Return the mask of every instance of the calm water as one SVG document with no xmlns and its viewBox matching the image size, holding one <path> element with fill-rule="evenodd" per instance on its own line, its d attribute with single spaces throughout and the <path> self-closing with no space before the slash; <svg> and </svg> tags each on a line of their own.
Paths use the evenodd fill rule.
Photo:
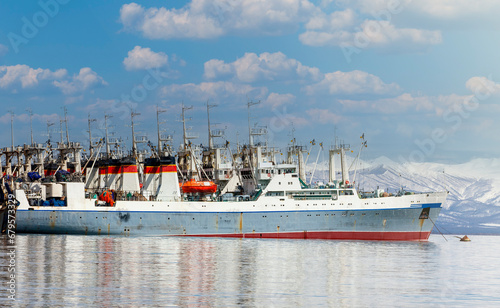
<svg viewBox="0 0 500 308">
<path fill-rule="evenodd" d="M 500 236 L 471 236 L 472 242 L 464 243 L 451 236 L 445 241 L 441 236 L 433 235 L 428 243 L 414 243 L 301 240 L 208 239 L 198 238 L 127 237 L 42 235 L 18 235 L 16 253 L 16 307 L 71 307 L 75 306 L 128 307 L 178 306 L 185 307 L 292 307 L 441 306 L 500 306 Z M 2 238 L 2 285 L 0 306 L 13 305 L 6 300 L 8 284 L 6 263 L 10 261 L 5 253 L 6 241 Z"/>
</svg>

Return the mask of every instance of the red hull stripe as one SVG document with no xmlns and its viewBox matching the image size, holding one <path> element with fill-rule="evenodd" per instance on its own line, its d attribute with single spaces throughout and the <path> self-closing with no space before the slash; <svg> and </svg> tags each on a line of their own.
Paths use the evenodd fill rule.
<svg viewBox="0 0 500 308">
<path fill-rule="evenodd" d="M 124 173 L 136 173 L 138 172 L 137 165 L 129 165 L 127 166 L 121 166 L 121 172 Z"/>
<path fill-rule="evenodd" d="M 161 166 L 160 172 L 177 172 L 177 168 L 176 165 L 168 165 L 164 166 Z"/>
<path fill-rule="evenodd" d="M 154 173 L 152 174 L 159 173 L 159 166 L 145 166 L 144 168 L 144 172 L 145 174 L 149 174 Z"/>
<path fill-rule="evenodd" d="M 103 175 L 106 174 L 112 174 L 131 173 L 137 173 L 137 166 L 135 165 L 130 165 L 126 166 L 113 166 L 103 167 L 99 168 L 99 174 Z"/>
<path fill-rule="evenodd" d="M 221 234 L 211 234 L 189 235 L 179 235 L 177 236 L 200 237 L 213 237 L 236 238 L 273 238 L 296 239 L 319 239 L 342 240 L 367 240 L 390 241 L 427 241 L 431 232 L 353 232 L 325 231 L 312 231 L 308 232 L 304 231 L 305 232 L 287 232 L 265 233 L 259 233 Z"/>
<path fill-rule="evenodd" d="M 107 169 L 107 173 L 110 174 L 119 174 L 120 172 L 120 167 L 118 166 L 110 166 L 106 168 L 102 168 L 105 170 Z"/>
<path fill-rule="evenodd" d="M 99 174 L 103 175 L 108 174 L 118 174 L 119 169 L 118 169 L 119 167 L 112 166 L 110 167 L 100 167 L 99 170 Z"/>
<path fill-rule="evenodd" d="M 144 173 L 148 174 L 152 173 L 157 174 L 155 173 L 166 172 L 177 172 L 176 165 L 164 165 L 162 166 L 145 166 L 144 171 Z"/>
</svg>

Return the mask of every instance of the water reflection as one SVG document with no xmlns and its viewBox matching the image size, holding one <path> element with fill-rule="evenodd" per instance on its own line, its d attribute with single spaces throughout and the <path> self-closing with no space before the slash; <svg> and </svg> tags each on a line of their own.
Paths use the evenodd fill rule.
<svg viewBox="0 0 500 308">
<path fill-rule="evenodd" d="M 456 294 L 450 292 L 442 294 L 443 275 L 453 276 L 450 271 L 448 247 L 430 242 L 426 243 L 356 242 L 285 240 L 259 240 L 184 238 L 138 238 L 44 235 L 17 236 L 18 249 L 18 306 L 49 307 L 86 305 L 103 307 L 128 306 L 234 307 L 238 306 L 259 307 L 342 306 L 400 305 L 402 300 L 415 304 L 424 304 L 430 297 L 436 303 L 457 300 Z"/>
</svg>

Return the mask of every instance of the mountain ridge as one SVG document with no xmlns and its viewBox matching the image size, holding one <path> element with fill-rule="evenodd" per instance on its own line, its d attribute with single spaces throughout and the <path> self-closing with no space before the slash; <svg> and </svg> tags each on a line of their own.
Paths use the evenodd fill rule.
<svg viewBox="0 0 500 308">
<path fill-rule="evenodd" d="M 429 163 L 399 163 L 383 156 L 373 160 L 359 161 L 353 164 L 354 158 L 348 157 L 348 166 L 357 165 L 356 178 L 354 179 L 354 170 L 350 170 L 349 174 L 351 182 L 355 182 L 356 187 L 366 191 L 371 191 L 378 187 L 390 192 L 399 191 L 402 186 L 404 190 L 419 192 L 442 191 L 448 191 L 449 194 L 438 219 L 434 231 L 446 233 L 461 234 L 500 234 L 500 159 L 492 158 L 493 159 L 478 158 L 465 163 L 457 164 Z M 328 161 L 323 161 L 316 166 L 315 171 L 314 181 L 328 182 Z M 309 173 L 315 168 L 314 164 L 308 164 L 305 171 Z M 335 177 L 340 178 L 339 173 Z"/>
</svg>

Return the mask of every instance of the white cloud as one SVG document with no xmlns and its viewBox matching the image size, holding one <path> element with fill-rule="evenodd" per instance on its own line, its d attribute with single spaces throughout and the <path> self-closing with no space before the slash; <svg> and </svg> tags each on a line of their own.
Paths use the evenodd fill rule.
<svg viewBox="0 0 500 308">
<path fill-rule="evenodd" d="M 49 121 L 54 123 L 59 121 L 61 115 L 57 114 L 38 114 L 34 113 L 32 119 L 41 123 L 45 124 Z M 30 115 L 28 113 L 25 113 L 21 114 L 14 114 L 14 121 L 16 122 L 29 123 L 30 119 Z M 11 115 L 10 113 L 6 113 L 1 116 L 0 117 L 0 123 L 6 124 L 11 122 Z"/>
<path fill-rule="evenodd" d="M 174 9 L 170 10 L 163 7 L 146 9 L 140 5 L 133 3 L 123 5 L 120 11 L 120 20 L 126 30 L 140 32 L 146 37 L 152 39 L 189 38 L 213 38 L 221 35 L 225 32 L 216 21 L 203 14 L 203 12 L 192 12 L 188 9 Z"/>
<path fill-rule="evenodd" d="M 8 47 L 4 45 L 0 44 L 0 57 L 4 55 L 8 52 Z"/>
<path fill-rule="evenodd" d="M 481 97 L 491 96 L 492 94 L 496 94 L 500 92 L 500 84 L 495 82 L 487 77 L 481 77 L 477 76 L 469 79 L 466 83 L 466 88 L 478 96 L 479 99 L 484 99 Z"/>
<path fill-rule="evenodd" d="M 168 61 L 168 57 L 165 53 L 161 52 L 156 53 L 149 48 L 144 48 L 140 46 L 135 46 L 135 48 L 128 52 L 128 56 L 124 59 L 123 63 L 127 71 L 139 70 L 143 70 L 153 68 L 158 68 L 167 65 Z"/>
<path fill-rule="evenodd" d="M 441 30 L 445 31 L 450 29 L 465 30 L 469 31 L 473 29 L 490 30 L 500 25 L 500 19 L 498 19 L 498 13 L 500 10 L 500 2 L 496 0 L 479 0 L 475 1 L 465 0 L 421 0 L 417 1 L 407 0 L 390 1 L 388 0 L 335 0 L 335 10 L 350 9 L 354 11 L 365 20 L 375 21 L 378 20 L 386 21 L 393 25 L 396 29 L 412 29 L 420 31 L 427 30 Z M 415 50 L 420 51 L 424 49 L 422 45 L 411 46 L 405 46 L 407 51 Z M 398 44 L 398 48 L 405 44 L 410 44 L 412 41 L 406 40 Z M 424 33 L 424 35 L 429 36 L 436 35 L 436 31 Z M 351 29 L 350 33 L 355 33 L 359 31 Z M 431 40 L 429 45 L 436 44 Z M 332 33 L 330 30 L 325 33 Z M 378 46 L 368 46 L 371 47 L 380 47 Z M 333 7 L 326 5 L 331 9 Z M 432 28 L 428 27 L 432 24 Z"/>
<path fill-rule="evenodd" d="M 306 111 L 310 118 L 311 122 L 323 124 L 335 124 L 339 123 L 342 119 L 342 117 L 334 113 L 327 109 L 311 109 Z"/>
<path fill-rule="evenodd" d="M 226 64 L 223 60 L 213 59 L 204 63 L 204 77 L 208 79 L 213 79 L 225 77 L 235 74 L 235 70 L 233 65 L 231 64 Z"/>
<path fill-rule="evenodd" d="M 52 71 L 48 69 L 42 69 L 40 68 L 34 69 L 26 65 L 16 65 L 12 66 L 0 66 L 0 89 L 16 91 L 20 88 L 25 89 L 37 87 L 42 81 L 50 81 L 62 79 L 67 75 L 67 71 L 64 69 L 60 69 L 56 71 Z"/>
<path fill-rule="evenodd" d="M 232 0 L 194 0 L 180 9 L 152 8 L 147 9 L 136 3 L 124 4 L 120 10 L 120 20 L 125 30 L 141 32 L 145 37 L 152 39 L 190 38 L 209 39 L 228 34 L 245 34 L 254 35 L 258 34 L 273 35 L 292 32 L 298 29 L 299 23 L 307 20 L 312 11 L 316 10 L 315 6 L 306 0 L 277 0 L 273 1 L 247 0 L 240 1 Z"/>
<path fill-rule="evenodd" d="M 286 104 L 291 104 L 295 101 L 296 97 L 293 95 L 288 93 L 286 94 L 273 93 L 275 92 L 269 94 L 267 98 L 265 99 L 264 104 L 268 109 L 270 107 L 269 106 L 273 109 Z"/>
<path fill-rule="evenodd" d="M 131 3 L 129 4 L 124 4 L 120 9 L 120 20 L 126 30 L 130 31 L 139 30 L 139 29 L 144 21 L 144 15 L 145 11 L 143 7 L 136 3 Z"/>
<path fill-rule="evenodd" d="M 205 102 L 209 99 L 214 99 L 222 101 L 229 101 L 233 98 L 241 98 L 252 97 L 257 99 L 265 97 L 268 91 L 266 87 L 253 87 L 249 85 L 245 85 L 224 81 L 218 81 L 216 82 L 203 82 L 199 84 L 190 83 L 186 84 L 175 84 L 164 86 L 160 92 L 163 97 L 186 99 L 190 101 Z"/>
<path fill-rule="evenodd" d="M 444 20 L 455 19 L 459 19 L 467 16 L 478 17 L 482 15 L 494 14 L 496 16 L 500 9 L 500 2 L 493 0 L 478 0 L 474 1 L 462 0 L 428 0 L 412 1 L 406 0 L 409 11 L 420 12 L 429 16 Z"/>
<path fill-rule="evenodd" d="M 69 95 L 86 91 L 84 90 L 93 89 L 102 86 L 107 85 L 106 81 L 89 67 L 86 67 L 81 69 L 78 75 L 74 75 L 68 80 L 58 81 L 54 81 L 54 85 L 60 89 L 63 93 Z"/>
<path fill-rule="evenodd" d="M 352 9 L 348 9 L 341 11 L 335 11 L 328 15 L 322 12 L 312 17 L 305 25 L 306 30 L 327 30 L 334 31 L 347 28 L 354 26 L 356 21 L 357 17 L 355 13 Z"/>
<path fill-rule="evenodd" d="M 377 76 L 358 70 L 348 72 L 343 72 L 339 71 L 325 74 L 323 79 L 318 83 L 304 87 L 305 92 L 309 95 L 314 95 L 325 91 L 331 94 L 389 94 L 399 92 L 401 89 L 396 83 L 386 84 Z"/>
<path fill-rule="evenodd" d="M 379 95 L 386 94 L 396 94 L 401 91 L 400 87 L 394 83 L 389 84 L 385 83 L 377 76 L 361 71 L 342 72 L 340 71 L 324 74 L 322 74 L 318 68 L 306 66 L 295 59 L 288 58 L 282 52 L 270 53 L 266 52 L 259 55 L 252 53 L 247 53 L 242 57 L 233 62 L 227 63 L 222 60 L 214 59 L 205 62 L 204 67 L 204 76 L 206 79 L 215 80 L 227 79 L 233 82 L 244 83 L 249 83 L 271 81 L 298 82 L 306 85 L 302 88 L 309 95 L 322 94 L 326 93 L 331 94 L 375 94 Z M 269 99 L 272 106 L 277 106 L 284 103 L 285 96 L 275 93 Z M 286 100 L 291 99 L 288 96 Z"/>
<path fill-rule="evenodd" d="M 97 98 L 93 104 L 89 104 L 84 107 L 84 110 L 88 112 L 97 111 L 101 112 L 104 111 L 113 111 L 113 109 L 117 104 L 117 100 L 111 99 L 105 99 Z"/>
<path fill-rule="evenodd" d="M 327 24 L 322 28 L 315 28 L 315 30 L 308 30 L 300 35 L 299 39 L 303 44 L 313 46 L 324 46 L 328 45 L 339 46 L 352 46 L 359 49 L 374 47 L 376 48 L 400 46 L 406 49 L 420 49 L 426 46 L 438 44 L 442 42 L 441 32 L 437 31 L 408 28 L 398 28 L 387 21 L 369 20 L 365 20 L 359 27 L 358 31 L 340 28 L 338 29 Z"/>
<path fill-rule="evenodd" d="M 393 51 L 420 51 L 429 46 L 442 43 L 442 36 L 440 30 L 421 29 L 422 23 L 417 23 L 415 27 L 398 25 L 397 20 L 405 20 L 409 18 L 400 18 L 396 16 L 413 10 L 410 4 L 420 3 L 422 1 L 408 1 L 366 0 L 352 1 L 336 0 L 335 11 L 327 15 L 324 11 L 316 12 L 305 25 L 306 31 L 299 35 L 299 39 L 303 44 L 311 46 L 340 46 L 346 48 L 350 46 L 359 49 L 373 48 L 386 49 Z M 330 1 L 323 1 L 322 8 L 328 7 Z"/>
<path fill-rule="evenodd" d="M 231 63 L 226 63 L 221 60 L 213 59 L 208 61 L 204 64 L 205 78 L 210 79 L 218 79 L 228 77 L 243 82 L 250 82 L 270 80 L 275 81 L 285 81 L 302 80 L 313 81 L 321 79 L 321 74 L 318 68 L 305 66 L 300 62 L 294 59 L 289 58 L 281 52 L 271 53 L 266 52 L 259 55 L 252 53 L 247 53 L 242 57 Z"/>
<path fill-rule="evenodd" d="M 412 110 L 424 112 L 430 112 L 437 115 L 442 115 L 445 110 L 454 110 L 468 101 L 473 96 L 460 96 L 455 94 L 436 96 L 419 96 L 415 97 L 408 93 L 404 93 L 396 97 L 390 98 L 385 98 L 373 100 L 338 100 L 345 107 L 349 109 L 365 112 L 379 112 L 387 114 L 393 114 L 402 113 L 409 110 Z"/>
<path fill-rule="evenodd" d="M 340 7 L 346 7 L 354 9 L 359 12 L 365 14 L 373 15 L 377 15 L 383 12 L 389 12 L 392 14 L 397 14 L 404 10 L 408 9 L 408 4 L 413 0 L 386 1 L 388 0 L 335 0 L 336 4 Z"/>
<path fill-rule="evenodd" d="M 473 16 L 477 17 L 486 14 L 495 14 L 500 8 L 500 3 L 495 0 L 478 0 L 474 1 L 464 0 L 421 0 L 417 1 L 407 0 L 392 1 L 382 0 L 337 0 L 336 4 L 342 7 L 354 8 L 362 13 L 376 16 L 381 14 L 381 12 L 390 12 L 393 16 L 404 11 L 413 14 L 424 14 L 428 16 L 444 20 L 457 19 L 467 16 Z"/>
<path fill-rule="evenodd" d="M 303 27 L 307 30 L 298 37 L 304 45 L 315 46 L 339 46 L 346 45 L 364 48 L 390 49 L 392 51 L 423 51 L 426 47 L 442 43 L 442 35 L 440 29 L 427 29 L 421 26 L 430 18 L 438 22 L 433 24 L 448 27 L 450 21 L 460 24 L 474 19 L 474 24 L 489 25 L 497 20 L 496 14 L 500 9 L 500 2 L 493 0 L 480 0 L 476 1 L 464 0 L 428 0 L 414 1 L 360 0 L 356 1 L 338 0 L 334 1 L 324 0 L 316 5 L 307 0 L 277 0 L 273 1 L 251 0 L 193 0 L 181 8 L 152 7 L 148 8 L 136 3 L 124 4 L 120 10 L 120 20 L 125 31 L 138 32 L 148 39 L 172 39 L 176 38 L 209 39 L 230 35 L 279 35 L 293 33 Z M 334 2 L 333 11 L 329 4 Z"/>
<path fill-rule="evenodd" d="M 55 71 L 39 68 L 35 69 L 25 65 L 15 65 L 13 66 L 0 66 L 0 89 L 16 93 L 23 89 L 49 88 L 54 86 L 59 89 L 65 94 L 70 95 L 77 93 L 81 93 L 86 90 L 91 90 L 97 87 L 108 84 L 99 75 L 87 67 L 81 69 L 78 75 L 68 76 L 67 70 L 61 69 Z"/>
<path fill-rule="evenodd" d="M 408 42 L 420 45 L 432 45 L 441 43 L 442 39 L 440 31 L 435 31 L 406 28 L 397 28 L 392 24 L 386 21 L 368 20 L 361 24 L 361 33 L 367 36 L 374 45 L 383 45 L 388 44 L 391 42 Z M 356 32 L 355 36 L 361 34 Z"/>
<path fill-rule="evenodd" d="M 280 138 L 277 139 L 277 136 L 281 135 L 289 130 L 292 126 L 296 128 L 305 127 L 311 123 L 310 117 L 305 118 L 305 117 L 295 115 L 291 113 L 287 112 L 286 107 L 281 110 L 275 110 L 275 112 L 270 114 L 270 117 L 266 118 L 262 118 L 262 123 L 266 123 L 268 127 L 269 137 L 269 141 L 274 144 L 273 140 L 277 140 L 279 142 L 283 142 L 283 140 L 287 140 L 290 136 L 285 136 L 284 139 Z"/>
</svg>

